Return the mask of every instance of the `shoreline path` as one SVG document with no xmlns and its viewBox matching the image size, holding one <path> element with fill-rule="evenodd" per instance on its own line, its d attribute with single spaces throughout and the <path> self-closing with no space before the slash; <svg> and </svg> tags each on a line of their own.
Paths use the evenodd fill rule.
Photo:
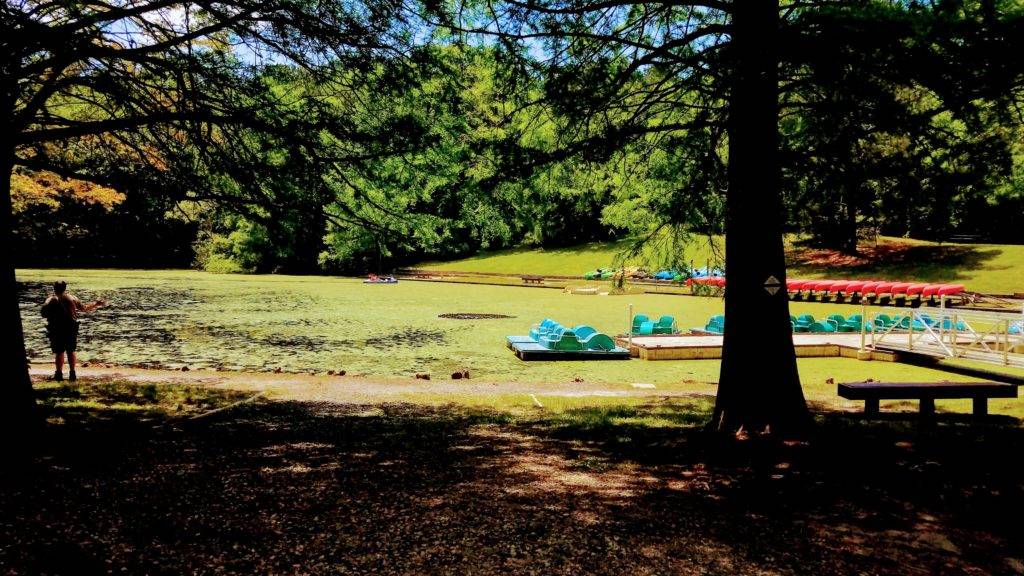
<svg viewBox="0 0 1024 576">
<path fill-rule="evenodd" d="M 565 381 L 561 382 L 498 382 L 470 379 L 439 378 L 428 380 L 415 379 L 411 376 L 393 379 L 318 374 L 198 370 L 184 371 L 165 369 L 137 368 L 105 365 L 80 367 L 77 373 L 81 384 L 114 380 L 122 382 L 184 384 L 264 393 L 268 399 L 327 401 L 348 403 L 357 402 L 390 401 L 410 395 L 433 395 L 432 400 L 444 401 L 444 395 L 461 396 L 480 396 L 516 394 L 573 397 L 706 397 L 715 395 L 716 386 L 712 383 L 690 382 L 657 386 L 641 383 L 609 383 Z M 42 382 L 52 375 L 52 363 L 33 363 L 29 369 L 34 382 Z"/>
</svg>

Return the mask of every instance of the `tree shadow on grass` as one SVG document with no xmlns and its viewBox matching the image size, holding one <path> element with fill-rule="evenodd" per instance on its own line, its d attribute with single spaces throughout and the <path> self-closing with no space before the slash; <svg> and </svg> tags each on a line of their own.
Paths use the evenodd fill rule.
<svg viewBox="0 0 1024 576">
<path fill-rule="evenodd" d="M 927 245 L 896 242 L 887 242 L 875 247 L 862 247 L 862 257 L 850 257 L 833 250 L 816 248 L 800 243 L 787 253 L 788 265 L 793 274 L 816 274 L 848 278 L 873 278 L 891 280 L 913 279 L 925 282 L 946 282 L 969 280 L 971 275 L 984 268 L 991 269 L 989 262 L 1001 255 L 1001 250 L 962 245 Z"/>
<path fill-rule="evenodd" d="M 115 572 L 163 574 L 200 573 L 419 574 L 670 574 L 1006 572 L 1008 556 L 1019 558 L 1022 542 L 1015 525 L 1021 511 L 1021 483 L 1014 467 L 1024 439 L 1018 426 L 968 426 L 948 421 L 925 433 L 898 423 L 871 424 L 840 416 L 824 416 L 814 443 L 715 442 L 700 431 L 710 405 L 698 400 L 677 404 L 655 399 L 640 407 L 583 408 L 525 419 L 494 410 L 400 404 L 358 405 L 287 402 L 249 403 L 199 420 L 107 418 L 54 403 L 41 457 L 30 474 L 2 477 L 0 500 L 1 536 L 7 544 L 0 552 L 0 563 L 16 574 Z"/>
</svg>

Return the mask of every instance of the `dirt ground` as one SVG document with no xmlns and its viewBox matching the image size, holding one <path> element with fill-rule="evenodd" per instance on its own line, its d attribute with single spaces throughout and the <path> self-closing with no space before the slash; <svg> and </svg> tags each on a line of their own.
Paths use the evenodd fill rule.
<svg viewBox="0 0 1024 576">
<path fill-rule="evenodd" d="M 302 401 L 371 402 L 389 399 L 399 395 L 413 395 L 422 394 L 437 395 L 456 394 L 474 396 L 517 394 L 541 394 L 559 396 L 595 396 L 622 397 L 714 395 L 716 387 L 712 384 L 690 382 L 683 387 L 635 388 L 627 384 L 613 384 L 581 381 L 543 382 L 496 382 L 470 378 L 454 380 L 445 377 L 423 380 L 408 377 L 391 379 L 330 375 L 326 373 L 289 373 L 194 370 L 186 371 L 105 365 L 78 368 L 77 373 L 81 379 L 99 379 L 143 383 L 173 383 L 202 385 L 206 387 L 262 393 L 273 399 Z M 53 374 L 53 363 L 34 363 L 29 371 L 34 380 L 46 379 Z"/>
<path fill-rule="evenodd" d="M 516 419 L 496 410 L 386 402 L 266 399 L 234 404 L 235 389 L 225 410 L 199 419 L 172 419 L 53 405 L 39 438 L 42 450 L 30 466 L 0 473 L 0 573 L 12 574 L 760 574 L 1024 574 L 1024 539 L 1018 525 L 1024 511 L 1024 482 L 1017 470 L 1024 437 L 1017 421 L 1004 418 L 980 425 L 951 416 L 927 430 L 901 419 L 869 424 L 849 415 L 822 414 L 811 442 L 720 442 L 702 433 L 703 409 L 681 403 L 669 417 L 680 426 L 663 428 L 615 423 L 606 407 L 568 419 Z M 212 390 L 239 388 L 234 375 L 177 373 L 186 379 L 209 378 Z M 147 371 L 122 373 L 141 382 L 170 376 Z M 317 376 L 290 376 L 298 386 L 317 387 Z"/>
</svg>

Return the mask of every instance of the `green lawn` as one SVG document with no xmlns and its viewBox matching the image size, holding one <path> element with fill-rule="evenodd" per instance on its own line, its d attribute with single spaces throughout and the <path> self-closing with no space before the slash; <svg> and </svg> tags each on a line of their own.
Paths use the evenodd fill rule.
<svg viewBox="0 0 1024 576">
<path fill-rule="evenodd" d="M 901 239 L 882 238 L 877 248 L 873 244 L 862 247 L 870 259 L 851 261 L 825 251 L 813 250 L 800 245 L 789 244 L 790 276 L 812 278 L 839 277 L 963 283 L 971 291 L 994 294 L 1024 293 L 1024 245 L 944 244 Z M 629 241 L 605 242 L 558 249 L 521 249 L 498 251 L 449 262 L 430 262 L 417 266 L 424 269 L 463 272 L 499 272 L 503 273 L 578 276 L 589 270 L 617 265 L 632 245 Z M 706 239 L 699 238 L 686 250 L 684 259 L 699 267 L 709 261 L 714 262 L 719 251 L 712 249 Z M 659 258 L 651 251 L 638 257 L 625 260 L 626 264 L 657 268 Z"/>
<path fill-rule="evenodd" d="M 636 257 L 626 257 L 633 244 L 629 239 L 614 242 L 592 243 L 572 247 L 549 249 L 514 249 L 491 252 L 455 261 L 422 263 L 416 267 L 427 270 L 439 270 L 461 272 L 487 272 L 494 273 L 581 276 L 585 272 L 599 267 L 606 268 L 616 265 L 643 265 L 654 268 L 652 263 L 660 261 L 656 248 L 647 250 Z M 716 263 L 715 253 L 721 250 L 720 246 L 712 247 L 707 238 L 699 238 L 687 247 L 684 259 L 699 267 L 705 266 L 707 262 Z"/>
<path fill-rule="evenodd" d="M 34 388 L 40 402 L 46 411 L 65 417 L 73 414 L 77 417 L 108 419 L 130 416 L 143 420 L 167 417 L 177 418 L 195 416 L 241 401 L 251 395 L 239 391 L 218 389 L 197 385 L 164 382 L 141 383 L 110 380 L 84 383 L 42 381 L 34 383 Z"/>
</svg>

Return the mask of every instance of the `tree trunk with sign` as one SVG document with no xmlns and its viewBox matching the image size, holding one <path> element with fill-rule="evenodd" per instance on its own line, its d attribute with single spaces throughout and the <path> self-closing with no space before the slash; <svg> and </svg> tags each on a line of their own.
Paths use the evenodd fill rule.
<svg viewBox="0 0 1024 576">
<path fill-rule="evenodd" d="M 732 57 L 735 69 L 730 92 L 728 189 L 726 205 L 726 259 L 725 328 L 722 364 L 712 428 L 720 432 L 771 432 L 790 434 L 803 432 L 811 421 L 799 380 L 789 314 L 782 229 L 783 211 L 779 179 L 778 92 L 778 57 L 773 48 L 778 45 L 778 1 L 738 0 L 733 4 Z"/>
</svg>

